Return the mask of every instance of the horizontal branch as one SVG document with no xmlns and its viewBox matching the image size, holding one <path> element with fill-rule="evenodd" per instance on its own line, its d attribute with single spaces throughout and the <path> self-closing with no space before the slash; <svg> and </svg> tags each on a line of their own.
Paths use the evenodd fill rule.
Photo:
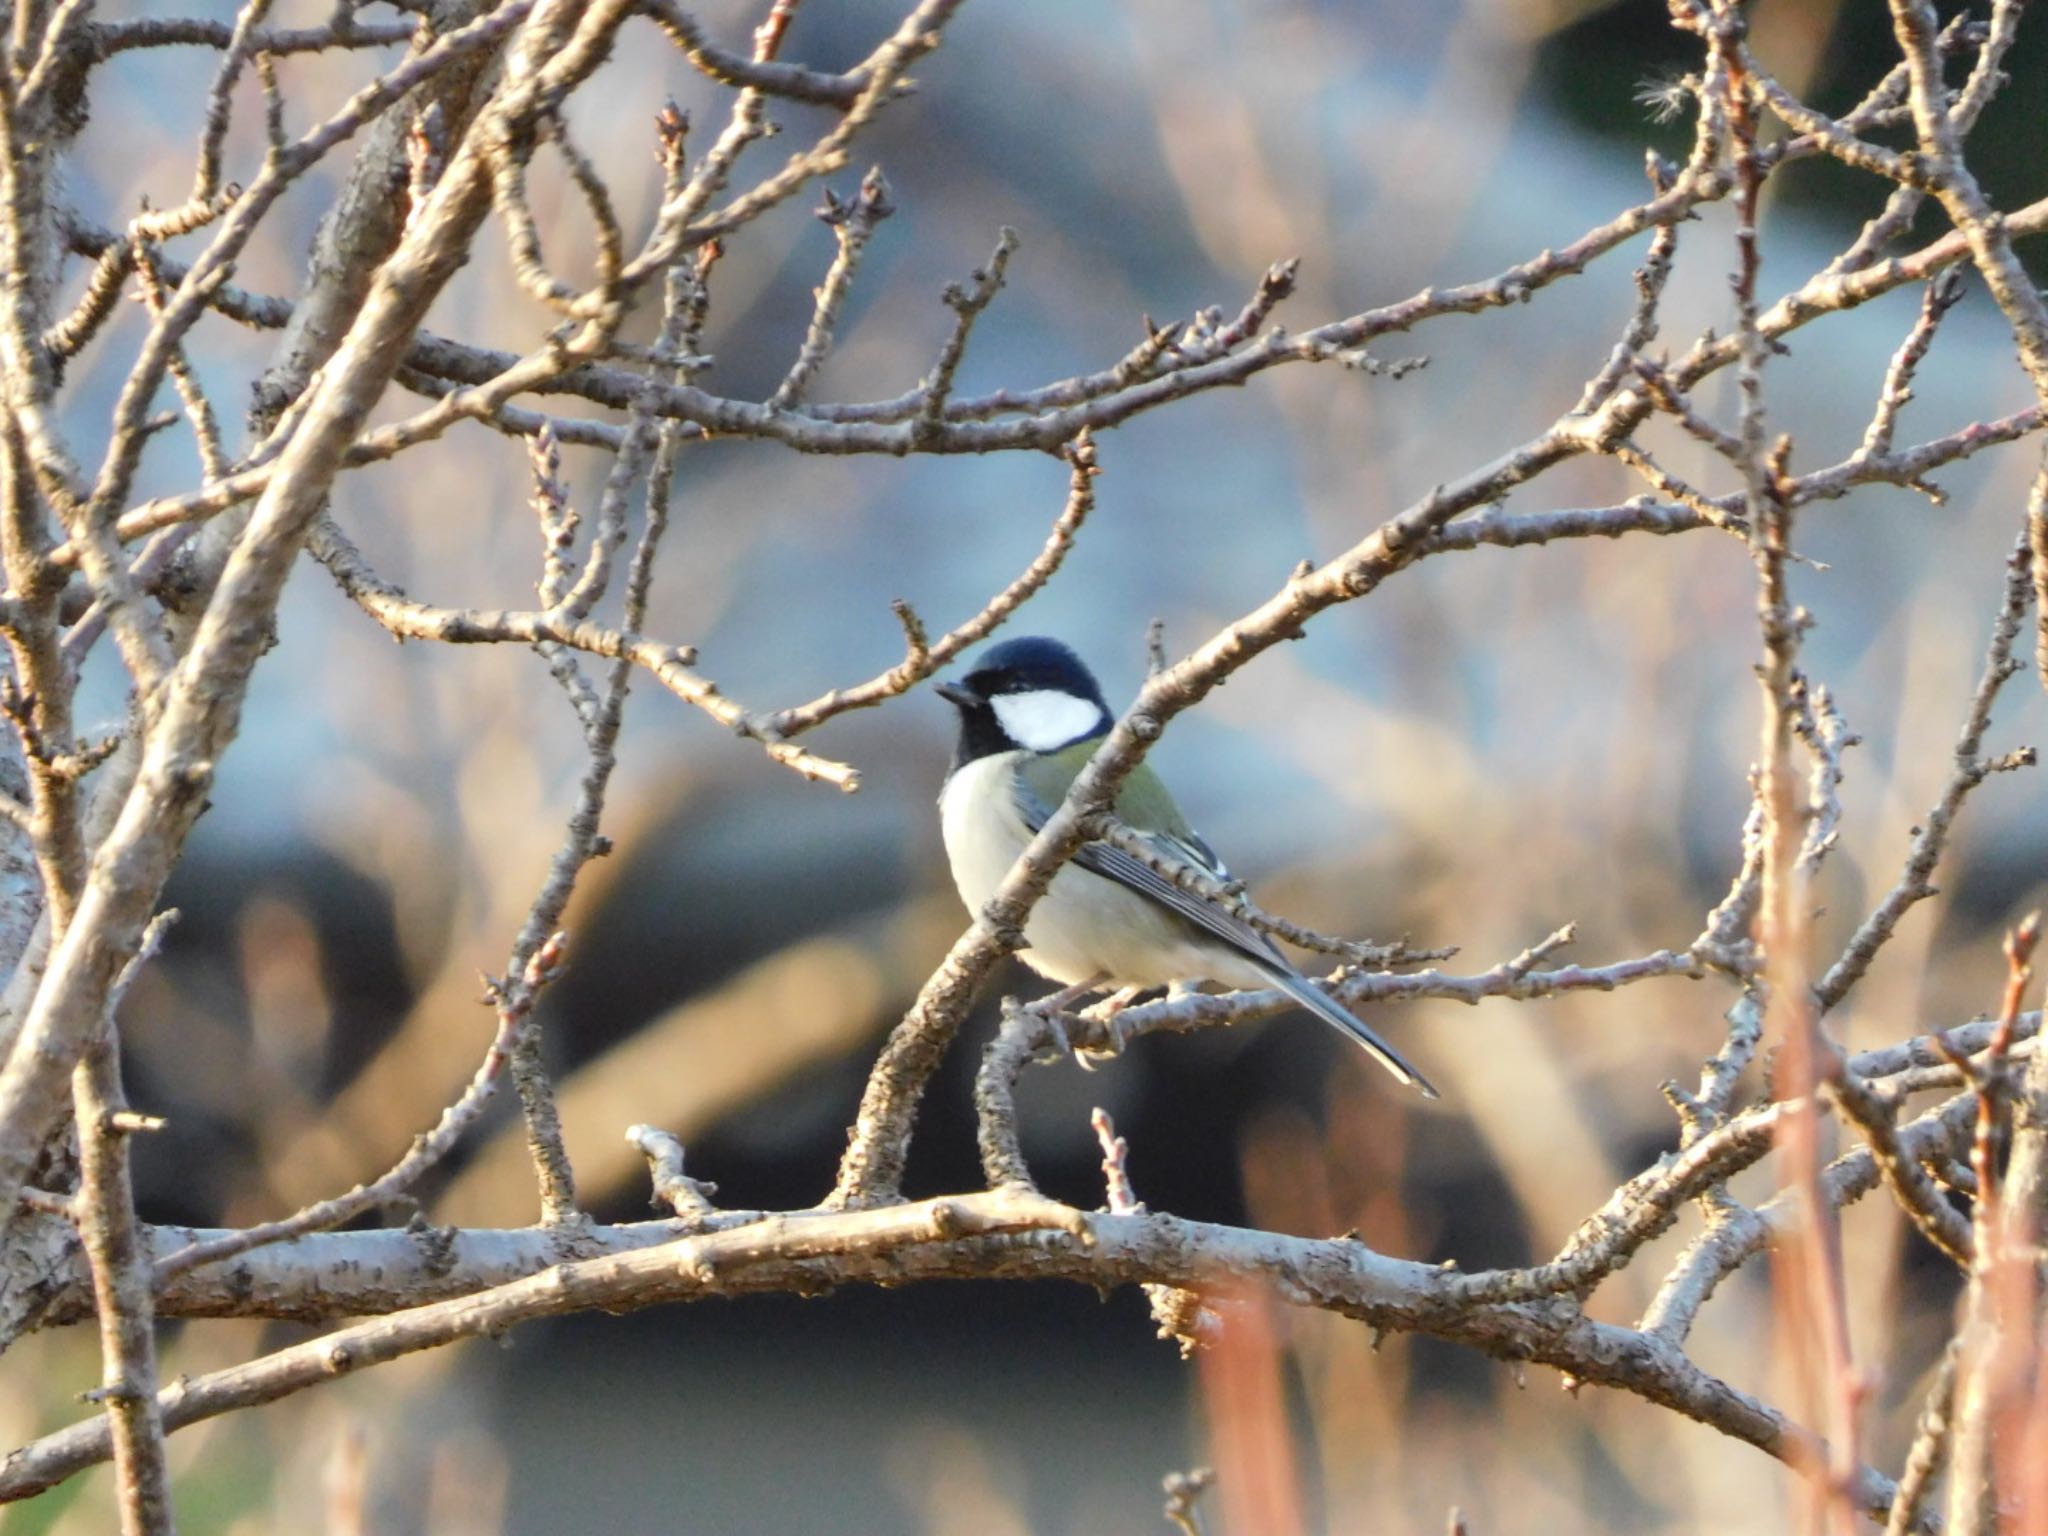
<svg viewBox="0 0 2048 1536">
<path fill-rule="evenodd" d="M 1425 547 L 1425 553 L 1465 551 L 1481 547 L 1518 548 L 1577 538 L 1617 538 L 1634 533 L 1668 535 L 1724 526 L 1691 506 L 1644 497 L 1608 507 L 1550 509 L 1512 514 L 1499 504 L 1448 524 L 1433 534 Z"/>
<path fill-rule="evenodd" d="M 1804 1217 L 1798 1205 L 1798 1191 L 1784 1191 L 1754 1210 L 1731 1204 L 1723 1207 L 1710 1227 L 1689 1245 L 1666 1276 L 1640 1324 L 1647 1331 L 1682 1343 L 1704 1305 L 1723 1280 L 1778 1239 L 1797 1231 Z M 1976 1113 L 1975 1096 L 1960 1093 L 1900 1128 L 1897 1141 L 1907 1154 L 1924 1161 L 1953 1153 L 1971 1136 Z M 1821 1182 L 1824 1203 L 1836 1210 L 1854 1203 L 1881 1185 L 1883 1174 L 1877 1155 L 1867 1143 L 1845 1153 L 1826 1166 Z"/>
<path fill-rule="evenodd" d="M 1699 957 L 1684 951 L 1662 950 L 1602 966 L 1571 965 L 1542 969 L 1513 958 L 1483 972 L 1459 975 L 1433 969 L 1404 973 L 1383 971 L 1341 972 L 1318 983 L 1347 1006 L 1428 1000 L 1454 1001 L 1473 1006 L 1486 999 L 1527 1000 L 1581 991 L 1610 991 L 1634 983 L 1670 977 L 1702 978 L 1709 970 Z M 1112 1024 L 1118 1044 L 1148 1034 L 1247 1024 L 1278 1016 L 1300 1006 L 1275 988 L 1217 993 L 1189 993 L 1129 1007 L 1117 1013 Z"/>
<path fill-rule="evenodd" d="M 1637 1330 L 1589 1320 L 1570 1302 L 1479 1304 L 1466 1299 L 1466 1278 L 1432 1265 L 1388 1257 L 1349 1239 L 1312 1240 L 1150 1214 L 1085 1214 L 1037 1196 L 1008 1192 L 945 1198 L 875 1210 L 726 1218 L 743 1224 L 674 1238 L 674 1222 L 587 1230 L 577 1240 L 614 1250 L 569 1264 L 556 1263 L 560 1232 L 324 1234 L 253 1254 L 168 1290 L 160 1306 L 167 1315 L 240 1309 L 247 1315 L 299 1315 L 315 1288 L 330 1281 L 329 1312 L 373 1309 L 400 1275 L 416 1276 L 423 1291 L 454 1284 L 466 1259 L 532 1263 L 534 1272 L 484 1291 L 410 1307 L 231 1368 L 179 1382 L 158 1395 L 167 1428 L 175 1429 L 463 1338 L 496 1335 L 529 1320 L 598 1308 L 610 1311 L 768 1291 L 814 1292 L 843 1284 L 972 1279 L 1064 1279 L 1091 1285 L 1161 1284 L 1198 1292 L 1261 1283 L 1288 1304 L 1328 1310 L 1384 1329 L 1427 1333 L 1503 1359 L 1553 1365 L 1579 1382 L 1616 1387 L 1685 1414 L 1803 1469 L 1817 1465 L 1818 1443 L 1782 1414 L 1695 1366 L 1675 1344 Z M 25 1446 L 0 1463 L 0 1500 L 27 1498 L 108 1457 L 105 1424 L 95 1417 Z M 1856 1477 L 1857 1504 L 1874 1515 L 1888 1508 L 1892 1484 L 1866 1467 Z M 289 1276 L 301 1311 L 291 1311 L 281 1285 Z"/>
<path fill-rule="evenodd" d="M 806 452 L 833 454 L 981 453 L 1011 450 L 1055 451 L 1085 431 L 1102 431 L 1149 409 L 1207 389 L 1241 384 L 1264 369 L 1291 361 L 1325 360 L 1350 344 L 1343 338 L 1390 335 L 1438 315 L 1484 309 L 1477 290 L 1522 294 L 1577 267 L 1555 256 L 1454 290 L 1425 290 L 1407 300 L 1292 336 L 1276 330 L 1243 350 L 1091 397 L 1089 379 L 1074 379 L 1031 393 L 949 403 L 938 423 L 865 419 L 860 408 L 819 406 L 796 412 L 715 395 L 690 385 L 661 385 L 630 369 L 592 362 L 537 380 L 533 394 L 569 394 L 592 404 L 685 422 L 696 434 L 766 438 Z M 1930 470 L 2040 429 L 2044 415 L 2038 406 L 1894 453 L 1863 454 L 1792 480 L 1787 495 L 1793 503 L 1830 499 L 1872 482 L 1914 485 Z M 1545 522 L 1494 510 L 1432 534 L 1429 552 L 1491 544 L 1508 547 L 1563 537 L 1680 532 L 1715 523 L 1699 509 L 1639 501 L 1618 509 L 1540 515 Z M 1851 308 L 1950 268 L 1969 255 L 1961 236 L 1951 233 L 1909 255 L 1848 272 L 1820 273 L 1759 317 L 1759 331 L 1774 340 L 1825 314 Z M 258 463 L 186 495 L 160 498 L 124 513 L 116 527 L 123 540 L 215 514 L 262 494 L 273 469 Z M 422 333 L 407 356 L 408 371 L 470 388 L 488 386 L 525 361 L 516 354 Z M 1581 435 L 1595 443 L 1651 407 L 1646 386 L 1615 389 Z M 284 301 L 221 285 L 219 308 L 249 324 L 282 326 L 291 313 Z M 1686 388 L 1735 360 L 1733 343 L 1723 338 L 1703 342 L 1665 373 Z M 121 237 L 75 217 L 66 225 L 73 250 L 96 257 Z M 2048 231 L 2048 198 L 2008 215 L 2007 226 L 2015 237 Z M 350 463 L 388 457 L 389 444 L 352 451 Z M 179 281 L 182 268 L 165 257 L 158 261 L 167 283 Z M 607 440 L 620 429 L 590 422 L 577 426 Z M 76 562 L 68 543 L 51 552 L 59 566 Z M 1715 498 L 1714 507 L 1733 513 L 1741 497 Z M 1014 419 L 979 419 L 1011 411 L 1039 412 Z M 1054 408 L 1076 392 L 1081 403 Z"/>
<path fill-rule="evenodd" d="M 396 637 L 458 644 L 491 643 L 554 644 L 643 667 L 675 695 L 739 734 L 753 734 L 746 711 L 688 665 L 695 651 L 548 612 L 442 608 L 416 602 L 376 574 L 329 517 L 318 525 L 308 546 L 353 601 Z M 846 765 L 817 755 L 781 738 L 757 736 L 768 756 L 808 778 L 828 782 L 848 791 L 858 789 L 858 774 Z"/>
<path fill-rule="evenodd" d="M 132 50 L 163 47 L 200 46 L 226 50 L 234 39 L 234 23 L 198 17 L 152 17 L 92 24 L 84 31 L 84 44 L 98 60 Z M 245 40 L 247 53 L 281 55 L 339 48 L 366 48 L 405 44 L 414 38 L 418 28 L 414 21 L 363 22 L 344 9 L 338 22 L 325 26 L 295 29 L 253 28 Z"/>
<path fill-rule="evenodd" d="M 1987 1017 L 1974 1020 L 1940 1033 L 1919 1035 L 1895 1045 L 1860 1052 L 1849 1059 L 1849 1068 L 1864 1079 L 1891 1076 L 1910 1071 L 1951 1067 L 1948 1050 L 1974 1056 L 1986 1050 L 1999 1026 L 1998 1021 Z M 2044 1017 L 2041 1011 L 2020 1014 L 2011 1033 L 2015 1043 L 2027 1041 L 2039 1034 Z"/>
<path fill-rule="evenodd" d="M 756 59 L 720 47 L 706 38 L 701 23 L 674 0 L 639 0 L 639 10 L 669 35 L 688 60 L 705 75 L 727 85 L 749 88 L 770 96 L 842 108 L 852 107 L 866 85 L 867 71 L 861 68 L 845 74 L 831 74 L 772 59 Z M 896 94 L 905 94 L 915 88 L 908 81 L 895 86 Z"/>
</svg>

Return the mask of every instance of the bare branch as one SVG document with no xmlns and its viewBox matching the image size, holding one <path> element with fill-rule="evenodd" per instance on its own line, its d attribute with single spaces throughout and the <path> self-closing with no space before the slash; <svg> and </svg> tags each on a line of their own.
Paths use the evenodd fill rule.
<svg viewBox="0 0 2048 1536">
<path fill-rule="evenodd" d="M 1162 1339 L 1176 1340 L 1184 1359 L 1219 1338 L 1224 1325 L 1218 1313 L 1206 1306 L 1197 1291 L 1147 1283 L 1143 1288 Z M 1115 1215 L 1142 1215 L 1146 1208 L 1137 1198 L 1127 1171 L 1128 1143 L 1118 1134 L 1108 1113 L 1098 1107 L 1092 1111 L 1091 1124 L 1102 1150 L 1108 1210 Z"/>
<path fill-rule="evenodd" d="M 2020 667 L 2011 654 L 2032 590 L 2029 551 L 2024 534 L 2009 560 L 2001 604 L 1994 621 L 1982 671 L 1956 743 L 1953 772 L 1915 834 L 1900 879 L 1859 926 L 1841 955 L 1814 986 L 1815 1002 L 1823 1013 L 1837 1006 L 1866 971 L 1903 916 L 1914 905 L 1937 892 L 1930 880 L 1965 797 L 1993 773 L 2031 764 L 2035 756 L 2030 748 L 2003 758 L 1984 759 L 1982 748 L 1996 694 Z"/>
<path fill-rule="evenodd" d="M 673 0 L 643 0 L 639 9 L 666 32 L 695 67 L 711 78 L 725 84 L 743 87 L 771 96 L 843 108 L 852 108 L 864 89 L 868 66 L 843 75 L 829 75 L 769 58 L 750 59 L 718 47 L 706 38 L 698 21 Z M 911 89 L 907 82 L 896 87 L 899 92 Z"/>
<path fill-rule="evenodd" d="M 174 1528 L 162 1419 L 157 1401 L 158 1379 L 151 1278 L 146 1243 L 136 1216 L 128 1152 L 131 1131 L 112 1013 L 126 980 L 154 950 L 173 912 L 155 918 L 109 1004 L 107 1021 L 75 1070 L 73 1085 L 79 1140 L 80 1186 L 76 1207 L 81 1244 L 91 1260 L 104 1370 L 97 1397 L 103 1404 L 118 1471 L 118 1499 L 124 1536 L 167 1536 Z"/>
<path fill-rule="evenodd" d="M 971 273 L 967 286 L 948 285 L 943 298 L 955 314 L 955 323 L 932 369 L 920 385 L 921 403 L 912 421 L 913 442 L 929 436 L 940 427 L 974 324 L 1003 286 L 1007 265 L 1018 244 L 1016 232 L 1006 226 L 1001 232 L 987 265 Z"/>
<path fill-rule="evenodd" d="M 1894 29 L 1909 70 L 1914 125 L 1919 141 L 1915 163 L 1949 215 L 2011 327 L 2024 366 L 2043 405 L 2048 407 L 2048 308 L 2014 252 L 2009 218 L 1993 209 L 1961 157 L 1962 127 L 1949 110 L 1937 44 L 1938 22 L 1931 0 L 1891 0 Z M 2017 20 L 2009 15 L 2002 24 L 2009 29 Z"/>
<path fill-rule="evenodd" d="M 716 1186 L 687 1176 L 684 1171 L 684 1152 L 681 1144 L 673 1135 L 645 1125 L 634 1125 L 626 1133 L 626 1139 L 647 1157 L 654 1201 L 659 1205 L 666 1205 L 683 1221 L 697 1221 L 712 1215 L 715 1209 L 710 1197 L 716 1194 Z"/>
<path fill-rule="evenodd" d="M 2048 1082 L 2037 1051 L 2028 1065 L 2023 1116 L 2008 1113 L 2014 1089 L 2005 1060 L 2032 975 L 2031 960 L 2042 930 L 2038 911 L 2011 930 L 2006 939 L 2007 977 L 1998 1023 L 1981 1067 L 1952 1052 L 1950 1060 L 1970 1077 L 1976 1113 L 1970 1160 L 1976 1186 L 1972 1268 L 1958 1326 L 1947 1528 L 1961 1536 L 1990 1536 L 2000 1528 L 2001 1491 L 2015 1485 L 2015 1466 L 2009 1446 L 2002 1453 L 1997 1443 L 2032 1396 L 2038 1309 L 2037 1242 L 2044 1163 L 2041 1090 Z M 1998 1170 L 1999 1143 L 2013 1132 L 2008 1189 L 2001 1187 Z"/>
<path fill-rule="evenodd" d="M 330 520 L 316 530 L 310 548 L 353 600 L 394 635 L 453 643 L 550 643 L 617 660 L 625 660 L 650 672 L 675 695 L 737 731 L 748 717 L 744 710 L 689 667 L 693 649 L 662 644 L 626 631 L 611 631 L 591 624 L 563 622 L 544 612 L 444 609 L 416 603 L 376 574 Z M 772 737 L 762 741 L 767 754 L 805 777 L 855 789 L 859 778 L 851 768 Z"/>
<path fill-rule="evenodd" d="M 852 203 L 842 205 L 828 190 L 818 216 L 834 230 L 838 251 L 821 286 L 816 290 L 814 313 L 797 357 L 767 403 L 771 409 L 788 410 L 800 404 L 811 382 L 830 351 L 848 293 L 862 257 L 878 225 L 894 211 L 887 183 L 879 167 L 872 168 L 864 178 Z"/>
<path fill-rule="evenodd" d="M 61 1085 L 104 1011 L 108 988 L 131 954 L 211 782 L 218 757 L 235 732 L 242 697 L 293 559 L 319 513 L 342 454 L 395 371 L 420 317 L 449 276 L 488 205 L 488 189 L 480 159 L 466 143 L 379 280 L 345 344 L 324 373 L 176 674 L 170 679 L 132 791 L 93 863 L 74 919 L 65 927 L 0 1078 L 0 1234 L 11 1217 L 18 1192 L 61 1109 Z M 533 110 L 541 91 L 594 69 L 623 13 L 616 4 L 594 4 L 570 23 L 567 0 L 542 0 L 529 23 L 519 0 L 510 0 L 487 20 L 502 26 L 520 25 L 525 45 L 492 110 L 510 122 Z M 475 26 L 434 45 L 476 35 Z"/>
<path fill-rule="evenodd" d="M 1035 1196 L 990 1192 L 867 1211 L 732 1217 L 739 1225 L 545 1269 L 478 1295 L 411 1308 L 284 1349 L 259 1361 L 184 1381 L 159 1394 L 166 1424 L 173 1429 L 340 1377 L 460 1337 L 502 1333 L 528 1319 L 594 1308 L 619 1310 L 703 1297 L 886 1279 L 896 1283 L 947 1278 L 1073 1278 L 1091 1284 L 1157 1283 L 1194 1291 L 1257 1278 L 1290 1304 L 1324 1307 L 1370 1324 L 1451 1338 L 1500 1357 L 1556 1366 L 1584 1383 L 1615 1386 L 1693 1417 L 1797 1467 L 1811 1466 L 1821 1450 L 1809 1432 L 1694 1365 L 1674 1346 L 1651 1334 L 1589 1320 L 1575 1310 L 1514 1305 L 1475 1308 L 1461 1298 L 1467 1277 L 1380 1255 L 1350 1239 L 1310 1240 L 1185 1221 L 1162 1215 L 1086 1215 Z M 107 1457 L 104 1425 L 90 1420 L 23 1447 L 0 1464 L 0 1500 L 25 1497 Z M 1859 1508 L 1876 1515 L 1890 1508 L 1892 1484 L 1870 1468 L 1856 1470 L 1850 1492 Z M 423 1268 L 417 1244 L 406 1234 L 391 1234 L 386 1252 L 395 1265 Z M 317 1241 L 361 1246 L 363 1235 L 348 1234 Z M 603 1244 L 606 1230 L 594 1229 L 587 1240 Z M 528 1241 L 532 1263 L 546 1251 Z"/>
<path fill-rule="evenodd" d="M 907 603 L 897 608 L 910 640 L 909 653 L 901 664 L 873 679 L 843 690 L 836 689 L 808 703 L 780 710 L 755 723 L 754 732 L 771 741 L 800 734 L 843 712 L 875 706 L 916 686 L 991 633 L 1051 579 L 1061 565 L 1095 503 L 1094 477 L 1099 473 L 1092 438 L 1085 430 L 1065 454 L 1071 466 L 1069 494 L 1042 548 L 1022 573 L 991 599 L 981 611 L 932 643 Z"/>
<path fill-rule="evenodd" d="M 1855 456 L 1866 459 L 1889 452 L 1899 412 L 1912 398 L 1911 384 L 1916 371 L 1932 343 L 1935 332 L 1943 318 L 1961 297 L 1962 287 L 1958 270 L 1952 267 L 1927 283 L 1918 317 L 1888 365 L 1875 412 Z"/>
<path fill-rule="evenodd" d="M 358 19 L 351 8 L 340 12 L 335 21 L 325 26 L 296 29 L 253 28 L 248 35 L 248 49 L 254 53 L 281 55 L 337 49 L 366 49 L 404 44 L 415 37 L 416 25 L 410 21 L 368 22 Z M 87 30 L 87 40 L 96 58 L 105 59 L 125 51 L 174 46 L 197 46 L 224 49 L 231 47 L 237 29 L 232 24 L 194 17 L 160 17 L 95 23 Z"/>
<path fill-rule="evenodd" d="M 1898 1483 L 1898 1488 L 1885 1529 L 1885 1536 L 1905 1536 L 1917 1527 L 1920 1511 L 1945 1451 L 1950 1433 L 1959 1351 L 1953 1343 L 1943 1356 L 1927 1392 L 1911 1448 Z"/>
</svg>

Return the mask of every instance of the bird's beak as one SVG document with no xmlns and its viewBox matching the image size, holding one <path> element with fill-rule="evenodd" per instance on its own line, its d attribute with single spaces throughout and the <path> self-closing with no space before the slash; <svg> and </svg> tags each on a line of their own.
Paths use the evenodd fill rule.
<svg viewBox="0 0 2048 1536">
<path fill-rule="evenodd" d="M 962 710 L 976 708 L 984 702 L 981 697 L 963 684 L 957 682 L 947 681 L 935 685 L 935 693 Z"/>
</svg>

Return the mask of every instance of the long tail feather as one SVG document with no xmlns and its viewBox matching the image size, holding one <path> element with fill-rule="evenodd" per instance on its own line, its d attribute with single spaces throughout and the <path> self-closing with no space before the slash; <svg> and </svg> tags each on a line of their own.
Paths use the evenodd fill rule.
<svg viewBox="0 0 2048 1536">
<path fill-rule="evenodd" d="M 1394 1047 L 1369 1026 L 1357 1018 L 1307 978 L 1281 967 L 1261 967 L 1276 985 L 1303 1007 L 1342 1032 L 1362 1047 L 1402 1083 L 1416 1086 L 1426 1098 L 1436 1099 L 1441 1096 L 1432 1083 Z"/>
</svg>

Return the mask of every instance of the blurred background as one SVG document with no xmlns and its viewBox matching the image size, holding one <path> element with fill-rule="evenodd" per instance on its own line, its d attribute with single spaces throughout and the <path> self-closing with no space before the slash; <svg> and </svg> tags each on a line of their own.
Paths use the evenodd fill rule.
<svg viewBox="0 0 2048 1536">
<path fill-rule="evenodd" d="M 1230 1472 L 1210 1511 L 1232 1532 L 1437 1530 L 1457 1504 L 1475 1532 L 1775 1529 L 1790 1506 L 1775 1462 L 1659 1410 L 1429 1343 L 1278 1312 L 1219 1357 L 1184 1365 L 1132 1295 L 970 1286 L 726 1304 L 566 1322 L 439 1354 L 173 1438 L 188 1530 L 336 1531 L 358 1497 L 374 1532 L 1080 1533 L 1160 1529 L 1158 1478 L 1212 1460 Z M 970 5 L 837 185 L 880 163 L 896 193 L 814 399 L 882 399 L 917 382 L 951 320 L 939 298 L 1013 225 L 1023 245 L 965 363 L 962 392 L 1040 383 L 1109 364 L 1158 321 L 1240 304 L 1273 259 L 1302 258 L 1294 327 L 1500 270 L 1641 200 L 1643 146 L 1682 153 L 1688 126 L 1655 124 L 1637 92 L 1695 61 L 1654 0 L 1119 0 Z M 1688 942 L 1735 867 L 1756 725 L 1752 569 L 1736 541 L 1700 533 L 1435 559 L 1323 620 L 1177 724 L 1156 755 L 1194 820 L 1271 907 L 1329 931 L 1461 948 L 1455 969 L 1484 969 L 1571 920 L 1589 965 Z M 308 565 L 170 900 L 183 915 L 126 1009 L 132 1097 L 171 1121 L 138 1158 L 146 1216 L 189 1223 L 265 1219 L 382 1171 L 468 1079 L 493 1029 L 477 973 L 500 970 L 567 815 L 581 761 L 565 700 L 530 652 L 394 645 Z M 543 1005 L 581 1190 L 603 1219 L 648 1213 L 629 1123 L 668 1127 L 733 1207 L 805 1206 L 823 1195 L 878 1041 L 963 924 L 936 835 L 951 713 L 926 690 L 826 727 L 811 744 L 861 769 L 857 797 L 802 782 L 641 679 L 606 819 L 618 851 L 588 870 L 570 917 L 570 968 Z M 1103 1200 L 1089 1107 L 1115 1114 L 1140 1197 L 1185 1216 L 1363 1238 L 1394 1254 L 1473 1267 L 1546 1256 L 1615 1183 L 1676 1140 L 1659 1088 L 1717 1048 L 1724 987 L 1679 981 L 1534 1004 L 1414 1005 L 1377 1019 L 1446 1089 L 1440 1106 L 1405 1097 L 1312 1020 L 1143 1042 L 1105 1072 L 1035 1071 L 1024 1084 L 1026 1146 L 1047 1189 L 1089 1207 Z M 1298 366 L 1140 418 L 1102 439 L 1099 507 L 1061 573 L 1012 626 L 1076 644 L 1119 700 L 1141 679 L 1150 618 L 1177 655 L 1438 483 L 1517 444 L 1568 408 L 1627 320 L 1641 241 L 1516 310 L 1441 321 L 1380 351 L 1429 363 L 1398 382 Z M 686 455 L 649 623 L 751 708 L 792 704 L 899 660 L 894 596 L 942 629 L 973 613 L 1036 552 L 1064 496 L 1052 459 L 824 460 L 719 441 Z M 1842 841 L 1822 876 L 1823 938 L 1836 943 L 1886 887 L 1947 770 L 2033 461 L 2024 445 L 1939 474 L 1947 505 L 1878 488 L 1807 514 L 1796 595 L 1819 616 L 1808 657 L 1855 729 Z M 527 606 L 539 563 L 523 450 L 474 426 L 342 483 L 336 513 L 383 571 L 429 602 Z M 1859 1048 L 1974 1015 L 1997 996 L 1999 930 L 2038 899 L 2048 816 L 2032 779 L 1986 784 L 1959 826 L 1940 899 L 1916 913 L 1837 1024 Z M 104 223 L 183 194 L 212 54 L 126 54 L 101 71 L 71 190 Z M 1858 1348 L 1872 1379 L 1869 1451 L 1895 1466 L 1951 1298 L 1941 1264 L 1875 1199 L 1846 1229 Z M 788 366 L 834 243 L 806 198 L 746 230 L 715 275 L 709 387 L 759 399 Z M 1773 426 L 1797 435 L 1796 469 L 1845 457 L 1919 300 L 1911 291 L 1799 334 L 1768 372 Z M 710 126 L 727 101 L 643 25 L 571 115 L 635 231 L 657 192 L 651 117 L 669 93 Z M 1894 61 L 1880 8 L 1784 0 L 1755 12 L 1761 56 L 1810 101 L 1843 109 Z M 1998 314 L 1974 285 L 1922 371 L 1901 443 L 2027 404 Z M 1849 240 L 1884 190 L 1816 162 L 1772 182 L 1764 289 L 1795 287 Z M 504 1104 L 430 1188 L 436 1221 L 524 1225 L 538 1210 L 519 1133 Z M 910 1183 L 920 1194 L 977 1183 L 967 1089 L 999 992 L 1035 986 L 1020 970 L 991 992 L 928 1100 Z M 92 1338 L 80 1329 L 19 1344 L 0 1393 L 9 1438 L 72 1419 L 99 1366 Z M 2048 192 L 2032 123 L 2048 31 L 2031 31 L 1972 155 L 2006 206 Z M 443 333 L 524 350 L 548 323 L 516 291 L 494 227 L 432 321 Z M 1663 320 L 1674 351 L 1729 318 L 1730 224 L 1718 209 L 1685 228 Z M 1770 1290 L 1759 1273 L 1725 1289 L 1695 1335 L 1701 1363 L 1762 1391 Z M 897 21 L 897 0 L 839 0 L 800 11 L 783 55 L 842 68 Z M 283 204 L 236 280 L 289 294 L 343 157 Z M 235 423 L 274 340 L 210 321 L 192 348 L 224 419 Z M 141 330 L 130 315 L 73 369 L 69 428 L 93 446 Z M 171 1329 L 166 1373 L 221 1367 L 294 1335 L 287 1327 L 207 1322 Z M 107 1528 L 104 1472 L 4 1516 L 6 1533 Z M 1613 464 L 1583 463 L 1525 489 L 1514 508 L 1606 504 L 1639 491 Z M 365 61 L 285 60 L 295 127 L 342 99 Z M 552 260 L 579 272 L 590 242 L 575 199 L 550 172 L 534 180 Z M 1598 1296 L 1597 1315 L 1633 1320 L 1689 1224 Z M 2032 676 L 2008 689 L 1993 748 L 2048 735 Z M 197 460 L 172 432 L 152 448 L 145 494 L 193 484 Z M 231 176 L 261 152 L 254 81 L 238 99 Z M 701 0 L 716 36 L 742 47 L 757 5 Z M 1728 489 L 1688 440 L 1651 433 L 1677 472 Z M 571 450 L 566 469 L 587 515 L 604 466 Z M 279 0 L 278 24 L 317 23 L 323 5 Z M 94 707 L 118 721 L 121 679 L 108 667 Z M 794 144 L 823 119 L 778 107 Z M 1701 403 L 1732 421 L 1725 379 Z"/>
</svg>

